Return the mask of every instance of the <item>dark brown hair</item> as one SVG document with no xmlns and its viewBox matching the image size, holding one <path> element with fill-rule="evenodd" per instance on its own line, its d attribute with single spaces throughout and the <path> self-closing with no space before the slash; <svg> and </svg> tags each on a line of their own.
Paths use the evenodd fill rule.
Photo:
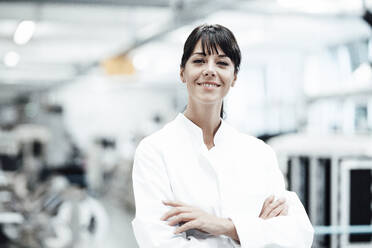
<svg viewBox="0 0 372 248">
<path fill-rule="evenodd" d="M 206 54 L 211 54 L 213 50 L 218 54 L 217 47 L 220 47 L 223 52 L 231 59 L 234 64 L 235 73 L 238 73 L 240 67 L 241 57 L 241 52 L 234 35 L 229 29 L 221 25 L 217 24 L 211 25 L 204 24 L 195 28 L 188 37 L 184 45 L 183 54 L 181 61 L 181 68 L 185 67 L 187 61 L 191 55 L 198 41 L 201 39 L 202 51 Z"/>
</svg>

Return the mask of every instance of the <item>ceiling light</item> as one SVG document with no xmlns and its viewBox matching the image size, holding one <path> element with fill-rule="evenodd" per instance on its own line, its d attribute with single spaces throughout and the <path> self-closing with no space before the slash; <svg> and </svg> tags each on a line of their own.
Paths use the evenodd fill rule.
<svg viewBox="0 0 372 248">
<path fill-rule="evenodd" d="M 359 13 L 362 9 L 362 1 L 338 0 L 339 1 L 329 0 L 277 0 L 278 4 L 283 7 L 289 9 L 293 11 L 298 11 L 306 13 L 315 14 L 335 14 L 355 12 Z"/>
<path fill-rule="evenodd" d="M 3 61 L 6 66 L 9 67 L 15 67 L 19 62 L 20 58 L 19 54 L 13 51 L 9 51 L 4 57 L 4 61 Z"/>
<path fill-rule="evenodd" d="M 29 42 L 33 35 L 35 30 L 35 22 L 27 20 L 24 20 L 19 23 L 14 34 L 14 35 L 13 39 L 16 44 L 20 45 L 24 45 L 28 42 Z"/>
</svg>

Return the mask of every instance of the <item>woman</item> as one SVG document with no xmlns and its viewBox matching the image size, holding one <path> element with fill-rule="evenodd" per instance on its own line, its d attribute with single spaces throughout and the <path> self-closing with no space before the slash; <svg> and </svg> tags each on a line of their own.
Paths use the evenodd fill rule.
<svg viewBox="0 0 372 248">
<path fill-rule="evenodd" d="M 136 151 L 133 172 L 133 184 L 136 203 L 136 216 L 132 223 L 136 238 L 141 248 L 151 248 L 155 247 L 168 248 L 181 247 L 185 248 L 270 247 L 311 247 L 313 236 L 313 229 L 302 205 L 295 193 L 285 191 L 283 176 L 279 170 L 274 152 L 271 148 L 254 137 L 238 132 L 222 120 L 223 110 L 223 99 L 236 81 L 241 58 L 238 45 L 231 31 L 220 25 L 201 25 L 193 30 L 185 43 L 180 69 L 180 76 L 188 91 L 188 102 L 186 110 L 160 130 L 142 140 Z"/>
</svg>

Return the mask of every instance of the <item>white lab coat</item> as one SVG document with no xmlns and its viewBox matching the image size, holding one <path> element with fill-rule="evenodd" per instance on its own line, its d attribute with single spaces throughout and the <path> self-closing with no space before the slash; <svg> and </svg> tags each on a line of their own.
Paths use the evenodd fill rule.
<svg viewBox="0 0 372 248">
<path fill-rule="evenodd" d="M 282 247 L 304 248 L 311 247 L 313 236 L 313 229 L 304 209 L 296 194 L 285 190 L 284 180 L 277 163 L 275 154 L 269 146 L 254 137 L 238 132 L 223 120 L 214 138 L 215 145 L 212 149 L 208 150 L 203 141 L 202 130 L 196 125 L 180 113 L 175 120 L 169 123 L 163 128 L 142 140 L 136 150 L 133 171 L 133 183 L 136 206 L 136 216 L 132 223 L 134 233 L 140 248 L 216 248 L 239 247 L 247 248 Z M 173 233 L 176 227 L 169 226 L 166 221 L 160 221 L 161 216 L 170 209 L 162 204 L 162 200 L 176 200 L 202 209 L 219 217 L 231 218 L 237 230 L 241 245 L 226 236 L 204 236 L 192 231 L 177 235 Z M 270 194 L 286 197 L 289 208 L 288 216 L 282 216 L 264 220 L 258 217 L 264 201 Z"/>
</svg>

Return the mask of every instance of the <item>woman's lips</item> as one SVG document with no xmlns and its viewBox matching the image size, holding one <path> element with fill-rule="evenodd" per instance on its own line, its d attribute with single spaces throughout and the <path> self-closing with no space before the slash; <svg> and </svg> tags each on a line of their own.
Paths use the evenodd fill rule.
<svg viewBox="0 0 372 248">
<path fill-rule="evenodd" d="M 209 88 L 216 88 L 222 86 L 220 85 L 215 82 L 203 82 L 201 83 L 197 83 L 198 85 Z"/>
</svg>

